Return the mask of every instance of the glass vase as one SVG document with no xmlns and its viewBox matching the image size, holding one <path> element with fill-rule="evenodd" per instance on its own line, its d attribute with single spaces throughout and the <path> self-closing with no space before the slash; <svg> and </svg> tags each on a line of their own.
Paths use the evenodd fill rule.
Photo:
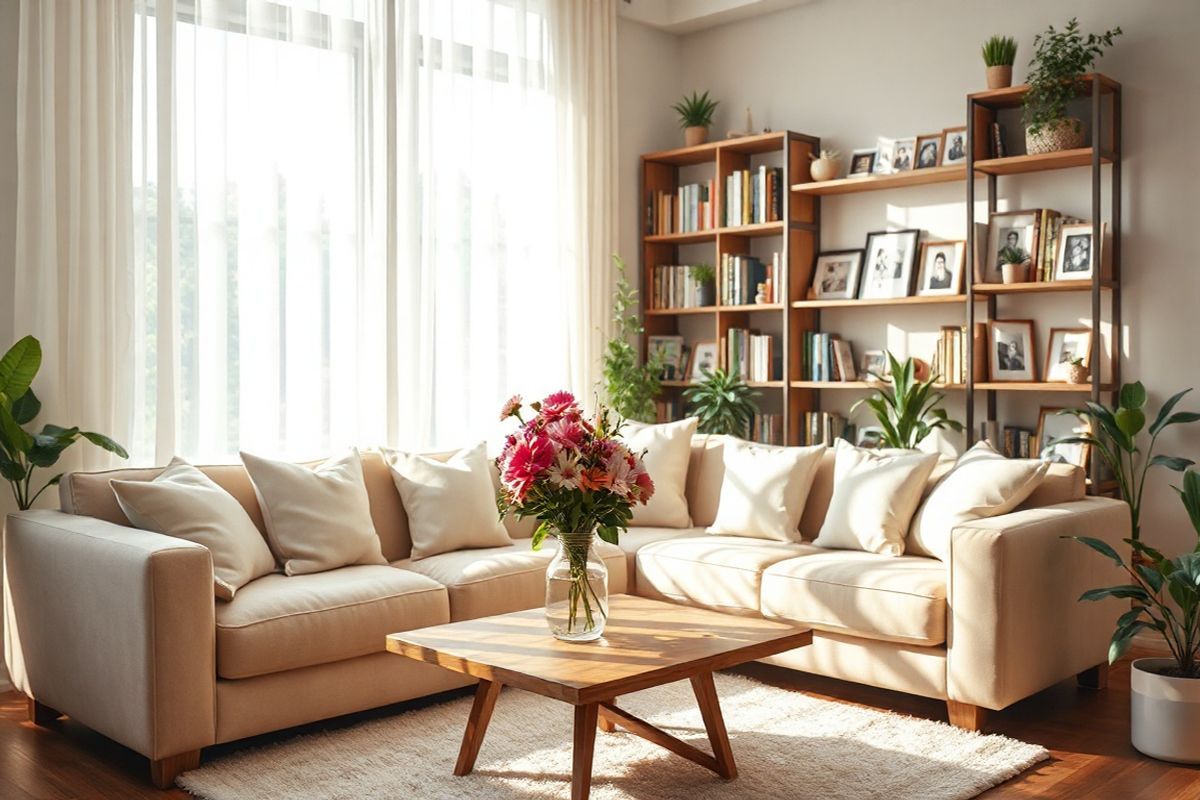
<svg viewBox="0 0 1200 800">
<path fill-rule="evenodd" d="M 545 613 L 547 622 L 553 635 L 560 640 L 578 642 L 594 641 L 603 635 L 608 612 L 608 569 L 595 550 L 595 532 L 556 532 L 552 535 L 558 540 L 558 551 L 547 569 Z"/>
</svg>

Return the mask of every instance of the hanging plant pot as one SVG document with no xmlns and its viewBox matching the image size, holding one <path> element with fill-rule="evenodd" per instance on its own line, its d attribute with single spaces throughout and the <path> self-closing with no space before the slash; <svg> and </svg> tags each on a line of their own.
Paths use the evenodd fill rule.
<svg viewBox="0 0 1200 800">
<path fill-rule="evenodd" d="M 1084 147 L 1086 141 L 1085 132 L 1081 121 L 1073 117 L 1065 117 L 1042 125 L 1035 134 L 1030 128 L 1026 128 L 1026 152 L 1031 155 L 1043 154 Z"/>
</svg>

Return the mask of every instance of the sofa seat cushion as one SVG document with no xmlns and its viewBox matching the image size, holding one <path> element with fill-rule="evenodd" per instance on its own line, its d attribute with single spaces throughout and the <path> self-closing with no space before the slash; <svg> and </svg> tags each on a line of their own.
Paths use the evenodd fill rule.
<svg viewBox="0 0 1200 800">
<path fill-rule="evenodd" d="M 278 573 L 265 576 L 243 586 L 231 602 L 216 604 L 217 674 L 233 680 L 383 652 L 386 634 L 449 622 L 449 608 L 446 589 L 430 578 L 384 565 L 356 565 L 318 573 L 288 577 Z"/>
<path fill-rule="evenodd" d="M 763 572 L 773 564 L 818 551 L 816 547 L 807 544 L 711 534 L 666 539 L 645 545 L 637 553 L 636 585 L 639 595 L 683 603 L 731 613 L 756 614 L 760 612 L 761 583 Z"/>
<path fill-rule="evenodd" d="M 546 570 L 557 550 L 557 542 L 547 539 L 539 551 L 532 551 L 530 539 L 523 539 L 502 547 L 463 550 L 435 555 L 417 560 L 407 559 L 392 563 L 396 567 L 418 573 L 448 588 L 451 622 L 540 607 L 545 603 Z M 619 547 L 597 540 L 595 548 L 609 569 L 609 594 L 626 592 L 625 554 Z"/>
<path fill-rule="evenodd" d="M 627 591 L 631 593 L 637 593 L 636 582 L 636 554 L 647 545 L 659 541 L 705 535 L 705 529 L 700 527 L 684 528 L 675 528 L 644 526 L 634 526 L 621 533 L 619 541 L 619 546 L 626 555 L 627 569 Z"/>
<path fill-rule="evenodd" d="M 946 636 L 947 605 L 946 598 L 947 569 L 945 564 L 935 559 L 915 556 L 888 556 L 856 551 L 824 551 L 772 564 L 762 576 L 762 613 L 766 616 L 804 624 L 815 629 L 882 640 L 930 646 L 942 644 Z"/>
</svg>

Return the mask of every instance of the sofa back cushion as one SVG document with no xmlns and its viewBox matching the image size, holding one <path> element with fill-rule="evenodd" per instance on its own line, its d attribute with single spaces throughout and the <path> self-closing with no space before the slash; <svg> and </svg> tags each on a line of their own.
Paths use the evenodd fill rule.
<svg viewBox="0 0 1200 800">
<path fill-rule="evenodd" d="M 1042 482 L 1024 501 L 1019 507 L 1020 509 L 1045 507 L 1080 500 L 1086 496 L 1086 473 L 1080 466 L 1063 463 L 1051 463 Z"/>
</svg>

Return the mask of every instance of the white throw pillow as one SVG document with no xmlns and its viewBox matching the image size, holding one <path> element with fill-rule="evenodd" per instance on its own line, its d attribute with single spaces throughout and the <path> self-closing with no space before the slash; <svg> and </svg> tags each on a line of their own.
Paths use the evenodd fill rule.
<svg viewBox="0 0 1200 800">
<path fill-rule="evenodd" d="M 955 466 L 933 489 L 913 520 L 908 540 L 908 551 L 918 555 L 934 556 L 944 561 L 949 560 L 951 535 L 954 528 L 969 521 L 1009 513 L 1028 498 L 1044 481 L 1050 467 L 1048 463 L 1032 459 L 1008 459 L 986 442 L 979 442 L 959 458 Z"/>
<path fill-rule="evenodd" d="M 457 452 L 444 461 L 421 455 L 392 451 L 384 451 L 407 516 L 412 543 L 411 558 L 415 560 L 443 553 L 467 549 L 508 546 L 512 541 L 498 516 L 495 495 L 485 442 L 474 447 Z"/>
<path fill-rule="evenodd" d="M 903 554 L 910 521 L 919 504 L 928 479 L 938 460 L 937 454 L 916 453 L 912 454 L 886 455 L 853 446 L 839 439 L 836 446 L 833 493 L 825 519 L 814 545 L 827 548 L 860 550 L 877 554 L 894 556 Z"/>
<path fill-rule="evenodd" d="M 359 453 L 354 448 L 343 456 L 332 458 L 312 469 L 289 462 L 266 459 L 243 452 L 241 457 L 253 484 L 263 515 L 269 543 L 289 576 L 321 572 L 349 565 L 386 563 L 372 519 Z"/>
<path fill-rule="evenodd" d="M 111 480 L 111 485 L 122 510 L 135 527 L 201 544 L 212 553 L 215 596 L 223 600 L 232 600 L 238 588 L 275 570 L 275 559 L 258 529 L 239 502 L 201 471 L 180 458 L 176 458 L 152 481 Z"/>
<path fill-rule="evenodd" d="M 698 421 L 695 417 L 664 424 L 649 425 L 633 421 L 626 421 L 624 440 L 633 453 L 645 451 L 643 462 L 655 488 L 654 494 L 645 505 L 635 505 L 630 525 L 672 528 L 690 528 L 692 524 L 685 492 L 693 438 Z"/>
<path fill-rule="evenodd" d="M 817 467 L 826 448 L 822 445 L 811 447 L 782 447 L 756 444 L 731 438 L 724 445 L 724 473 L 717 512 L 713 524 L 707 528 L 707 533 L 741 536 L 787 542 L 801 542 L 798 526 Z"/>
</svg>

